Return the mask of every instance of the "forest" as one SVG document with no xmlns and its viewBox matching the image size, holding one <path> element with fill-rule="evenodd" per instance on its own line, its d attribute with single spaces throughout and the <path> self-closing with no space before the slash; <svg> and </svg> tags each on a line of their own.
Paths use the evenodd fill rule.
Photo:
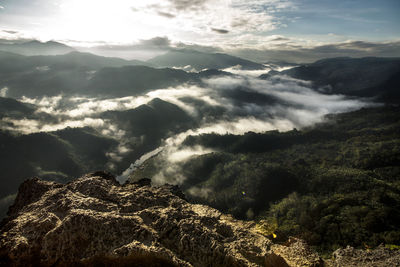
<svg viewBox="0 0 400 267">
<path fill-rule="evenodd" d="M 400 108 L 393 106 L 384 107 L 366 108 L 352 112 L 327 116 L 324 122 L 301 130 L 294 130 L 287 132 L 272 131 L 261 133 L 249 132 L 243 135 L 231 135 L 208 134 L 187 137 L 181 146 L 192 147 L 198 145 L 215 150 L 215 152 L 193 157 L 180 165 L 180 169 L 186 178 L 181 185 L 191 201 L 210 205 L 241 219 L 253 219 L 257 221 L 260 231 L 269 236 L 277 242 L 285 241 L 290 236 L 296 236 L 304 239 L 323 254 L 348 245 L 366 248 L 374 247 L 381 244 L 399 245 L 400 233 L 398 227 L 400 219 Z M 156 157 L 148 161 L 131 177 L 131 181 L 143 177 L 152 177 L 163 164 L 161 158 Z"/>
</svg>

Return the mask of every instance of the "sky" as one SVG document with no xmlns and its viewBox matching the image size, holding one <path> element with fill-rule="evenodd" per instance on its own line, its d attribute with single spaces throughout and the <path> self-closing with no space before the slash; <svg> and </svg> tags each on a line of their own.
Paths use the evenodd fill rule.
<svg viewBox="0 0 400 267">
<path fill-rule="evenodd" d="M 167 46 L 178 46 L 182 44 L 203 47 L 210 47 L 239 52 L 248 57 L 243 50 L 273 50 L 308 49 L 321 46 L 357 42 L 386 44 L 396 42 L 396 50 L 400 39 L 400 0 L 223 0 L 41 0 L 0 0 L 0 39 L 25 39 L 54 40 L 77 46 L 116 45 L 136 45 L 148 40 L 167 40 Z M 155 46 L 166 45 L 161 43 Z"/>
</svg>

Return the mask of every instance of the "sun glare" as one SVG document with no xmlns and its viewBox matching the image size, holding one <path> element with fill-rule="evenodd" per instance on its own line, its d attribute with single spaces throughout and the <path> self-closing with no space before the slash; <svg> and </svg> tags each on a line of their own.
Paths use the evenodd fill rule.
<svg viewBox="0 0 400 267">
<path fill-rule="evenodd" d="M 68 36 L 72 39 L 89 42 L 104 41 L 118 43 L 128 43 L 140 39 L 149 38 L 157 34 L 148 22 L 149 18 L 143 16 L 143 14 L 133 12 L 135 6 L 129 1 L 114 1 L 112 2 L 104 0 L 73 0 L 71 1 L 64 1 L 60 6 L 60 13 L 58 17 L 57 25 L 53 25 L 52 28 L 56 28 L 58 32 L 57 35 L 64 36 Z M 153 22 L 155 18 L 152 18 Z"/>
</svg>

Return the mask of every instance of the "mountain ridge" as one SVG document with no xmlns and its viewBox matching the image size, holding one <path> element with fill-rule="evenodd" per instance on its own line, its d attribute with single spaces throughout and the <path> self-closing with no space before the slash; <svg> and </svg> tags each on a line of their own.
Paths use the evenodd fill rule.
<svg viewBox="0 0 400 267">
<path fill-rule="evenodd" d="M 377 100 L 391 103 L 400 103 L 400 91 L 398 88 L 400 73 L 400 57 L 393 58 L 371 57 L 358 58 L 344 57 L 337 58 L 330 58 L 319 60 L 310 64 L 304 64 L 294 68 L 280 72 L 279 74 L 289 75 L 294 78 L 303 80 L 312 81 L 315 88 L 323 93 L 332 94 L 343 94 L 351 96 L 366 97 L 375 97 Z M 269 78 L 267 74 L 261 78 Z"/>
<path fill-rule="evenodd" d="M 34 40 L 21 43 L 0 43 L 0 51 L 6 51 L 15 53 L 28 56 L 39 55 L 56 55 L 65 54 L 76 50 L 73 48 L 62 43 L 57 42 L 53 41 L 42 42 L 37 40 Z"/>
<path fill-rule="evenodd" d="M 147 61 L 147 62 L 155 64 L 162 67 L 183 67 L 190 66 L 198 71 L 201 71 L 207 69 L 223 69 L 240 65 L 242 69 L 247 70 L 254 70 L 265 69 L 264 65 L 247 60 L 234 56 L 226 54 L 220 53 L 207 53 L 194 50 L 186 49 L 180 50 L 172 50 L 163 55 L 158 56 Z"/>
</svg>

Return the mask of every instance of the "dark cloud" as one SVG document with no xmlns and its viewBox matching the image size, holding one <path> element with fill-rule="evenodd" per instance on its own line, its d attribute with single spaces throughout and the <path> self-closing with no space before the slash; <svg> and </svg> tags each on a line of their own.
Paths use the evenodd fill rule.
<svg viewBox="0 0 400 267">
<path fill-rule="evenodd" d="M 290 41 L 290 39 L 288 38 L 283 37 L 279 36 L 279 37 L 274 38 L 270 40 L 271 42 L 286 41 Z"/>
<path fill-rule="evenodd" d="M 140 40 L 138 43 L 130 45 L 101 45 L 93 47 L 92 49 L 97 49 L 113 51 L 119 51 L 140 50 L 166 50 L 170 49 L 171 45 L 171 40 L 167 37 L 156 37 L 146 40 Z"/>
<path fill-rule="evenodd" d="M 171 40 L 167 37 L 156 37 L 146 40 L 142 40 L 140 41 L 140 45 L 148 46 L 165 47 L 169 47 L 171 44 Z"/>
<path fill-rule="evenodd" d="M 156 14 L 163 17 L 171 19 L 176 17 L 180 12 L 195 11 L 200 10 L 208 0 L 167 0 L 168 5 L 163 5 L 158 3 L 156 4 L 151 4 L 146 6 L 146 10 L 150 10 Z M 136 12 L 141 10 L 136 8 L 132 7 L 132 11 Z"/>
<path fill-rule="evenodd" d="M 211 53 L 223 52 L 225 51 L 221 48 L 212 46 L 205 46 L 194 44 L 188 44 L 180 42 L 175 44 L 175 48 L 182 49 L 186 49 L 195 50 L 200 52 Z"/>
<path fill-rule="evenodd" d="M 211 28 L 211 30 L 220 34 L 225 34 L 229 33 L 229 31 L 225 29 Z"/>
<path fill-rule="evenodd" d="M 376 43 L 360 41 L 353 41 L 355 42 L 350 42 L 335 44 L 326 45 L 320 46 L 310 49 L 303 49 L 302 51 L 306 53 L 313 53 L 319 57 L 345 56 L 364 57 L 370 56 L 383 57 L 396 57 L 400 56 L 400 42 L 380 43 Z"/>
<path fill-rule="evenodd" d="M 181 11 L 190 10 L 196 10 L 202 7 L 208 0 L 169 0 L 169 1 L 173 7 L 177 10 Z"/>
<path fill-rule="evenodd" d="M 349 42 L 325 45 L 307 48 L 289 42 L 282 45 L 283 49 L 236 49 L 229 51 L 231 53 L 237 56 L 258 62 L 279 61 L 283 61 L 301 63 L 313 62 L 317 60 L 325 58 L 349 56 L 350 57 L 400 57 L 400 41 L 381 43 L 377 43 L 361 41 L 352 41 L 354 42 Z"/>
<path fill-rule="evenodd" d="M 120 45 L 114 45 L 100 44 L 95 46 L 89 47 L 76 47 L 78 51 L 92 53 L 103 56 L 110 57 L 118 57 L 130 60 L 134 59 L 141 60 L 147 60 L 156 56 L 163 54 L 172 49 L 173 49 L 173 45 L 170 39 L 166 37 L 156 37 L 146 40 L 141 40 L 136 43 L 132 44 Z"/>
<path fill-rule="evenodd" d="M 159 11 L 156 13 L 160 16 L 164 17 L 169 18 L 171 19 L 176 17 L 176 15 L 166 12 Z"/>
<path fill-rule="evenodd" d="M 213 46 L 204 46 L 195 44 L 191 44 L 180 42 L 174 43 L 167 37 L 160 36 L 145 40 L 141 40 L 135 44 L 125 45 L 114 45 L 100 44 L 91 48 L 79 47 L 78 50 L 84 52 L 89 52 L 94 53 L 100 55 L 111 57 L 121 57 L 127 59 L 135 59 L 146 60 L 159 55 L 163 54 L 168 51 L 178 49 L 187 49 L 199 51 L 199 52 L 212 53 L 224 52 L 222 48 L 217 47 Z"/>
<path fill-rule="evenodd" d="M 279 44 L 270 49 L 261 47 L 258 49 L 243 49 L 240 44 L 235 47 L 235 42 L 229 45 L 230 49 L 214 46 L 208 46 L 178 42 L 177 43 L 164 36 L 140 41 L 136 44 L 130 45 L 108 46 L 97 46 L 104 51 L 120 51 L 122 56 L 124 51 L 144 51 L 166 51 L 176 49 L 189 49 L 207 53 L 216 53 L 220 52 L 234 55 L 242 58 L 261 63 L 272 62 L 279 62 L 308 63 L 324 58 L 348 56 L 353 57 L 400 57 L 400 41 L 380 43 L 357 41 L 323 45 L 307 48 L 283 36 L 277 36 L 266 41 L 266 43 Z M 225 34 L 229 32 L 224 29 L 210 28 L 211 30 L 220 34 Z"/>
<path fill-rule="evenodd" d="M 235 28 L 239 27 L 243 27 L 245 25 L 249 24 L 249 19 L 245 18 L 236 18 L 236 19 L 232 21 L 231 26 L 231 27 Z"/>
<path fill-rule="evenodd" d="M 18 32 L 19 31 L 7 30 L 1 30 L 4 32 L 10 34 L 17 34 Z"/>
</svg>

